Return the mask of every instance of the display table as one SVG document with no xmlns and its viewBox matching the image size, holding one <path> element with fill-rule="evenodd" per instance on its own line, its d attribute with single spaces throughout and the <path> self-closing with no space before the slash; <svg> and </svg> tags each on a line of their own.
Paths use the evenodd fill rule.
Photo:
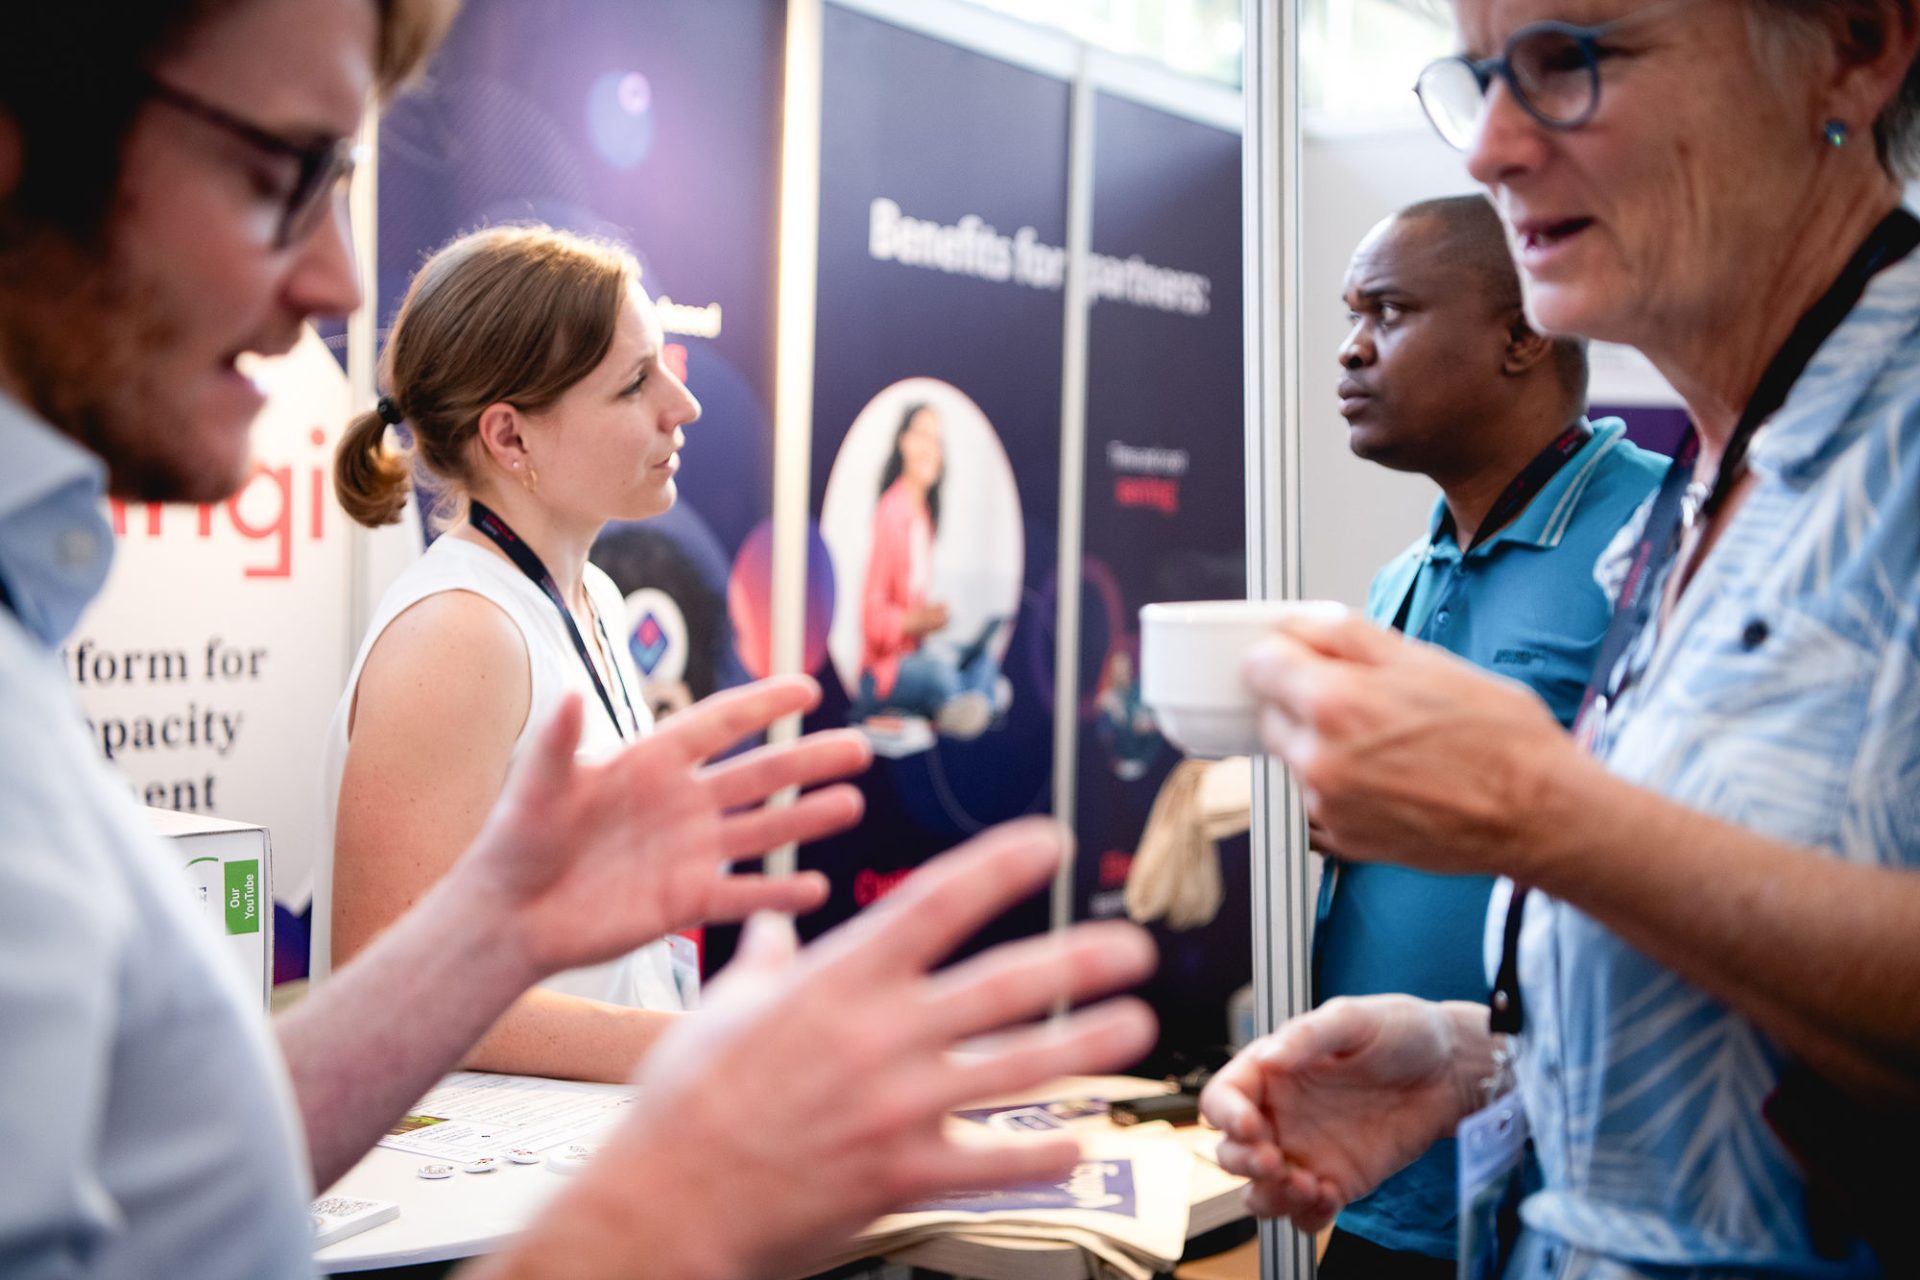
<svg viewBox="0 0 1920 1280">
<path fill-rule="evenodd" d="M 463 1258 L 495 1250 L 523 1228 L 571 1179 L 542 1165 L 506 1165 L 486 1174 L 456 1173 L 446 1180 L 428 1181 L 416 1175 L 425 1157 L 378 1146 L 328 1192 L 333 1195 L 398 1202 L 400 1216 L 317 1252 L 315 1265 L 321 1273 L 342 1273 Z M 1042 1241 L 982 1241 L 955 1234 L 886 1255 L 887 1260 L 987 1280 L 1080 1280 L 1093 1274 L 1083 1253 L 1072 1246 Z M 1245 1216 L 1239 1193 L 1242 1182 L 1204 1158 L 1193 1161 L 1188 1239 Z M 1115 1098 L 1164 1091 L 1165 1084 L 1122 1077 L 1087 1077 L 1065 1079 L 1006 1102 L 1085 1096 Z M 1191 1126 L 1182 1136 L 1195 1150 L 1210 1150 L 1218 1136 Z M 625 1086 L 593 1086 L 614 1097 L 626 1091 Z M 862 1256 L 856 1240 L 846 1256 Z"/>
</svg>

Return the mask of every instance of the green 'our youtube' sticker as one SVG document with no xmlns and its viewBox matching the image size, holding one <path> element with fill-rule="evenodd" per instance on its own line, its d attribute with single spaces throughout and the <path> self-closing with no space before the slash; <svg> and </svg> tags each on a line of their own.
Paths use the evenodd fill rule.
<svg viewBox="0 0 1920 1280">
<path fill-rule="evenodd" d="M 259 867 L 257 860 L 229 861 L 224 865 L 225 877 L 225 909 L 226 931 L 229 935 L 249 934 L 260 932 Z"/>
</svg>

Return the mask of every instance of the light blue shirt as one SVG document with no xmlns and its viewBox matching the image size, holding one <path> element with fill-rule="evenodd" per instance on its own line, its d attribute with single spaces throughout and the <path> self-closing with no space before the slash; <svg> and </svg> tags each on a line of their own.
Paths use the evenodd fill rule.
<svg viewBox="0 0 1920 1280">
<path fill-rule="evenodd" d="M 1523 682 L 1540 695 L 1563 725 L 1572 722 L 1611 614 L 1611 603 L 1594 578 L 1595 561 L 1664 475 L 1666 460 L 1628 443 L 1619 419 L 1604 419 L 1519 515 L 1469 552 L 1455 538 L 1444 499 L 1435 502 L 1429 533 L 1377 573 L 1366 602 L 1369 619 L 1388 625 L 1412 593 L 1405 630 L 1486 669 Z M 1490 987 L 1481 970 L 1480 944 L 1492 877 L 1440 875 L 1387 863 L 1331 863 L 1315 937 L 1317 999 L 1400 992 L 1432 1000 L 1486 1001 Z M 1387 1248 L 1452 1258 L 1456 1250 L 1456 1144 L 1446 1139 L 1339 1215 L 1340 1228 Z"/>
<path fill-rule="evenodd" d="M 1660 634 L 1641 638 L 1650 662 L 1608 717 L 1596 752 L 1615 774 L 1699 811 L 1860 864 L 1911 868 L 1920 856 L 1920 255 L 1882 272 L 1750 448 L 1751 486 Z M 1528 901 L 1519 962 L 1526 1017 L 1518 1076 L 1547 1188 L 1523 1205 L 1525 1223 L 1610 1259 L 1806 1277 L 1873 1274 L 1862 1262 L 1819 1257 L 1810 1236 L 1804 1182 L 1760 1112 L 1781 1077 L 1783 1052 L 1753 1025 L 1645 957 L 1578 910 L 1536 893 Z M 1602 567 L 1603 582 L 1616 586 L 1636 530 L 1625 532 Z M 1497 891 L 1488 918 L 1487 959 L 1497 954 L 1507 894 Z"/>
<path fill-rule="evenodd" d="M 53 651 L 105 580 L 113 539 L 100 510 L 104 473 L 97 459 L 0 395 L 0 573 L 15 610 L 0 610 L 0 1153 L 0 1274 L 11 1280 L 186 1277 L 249 1280 L 312 1274 L 307 1163 L 286 1079 L 255 996 L 252 1005 L 209 929 L 189 913 L 185 881 L 123 786 L 94 755 Z"/>
</svg>

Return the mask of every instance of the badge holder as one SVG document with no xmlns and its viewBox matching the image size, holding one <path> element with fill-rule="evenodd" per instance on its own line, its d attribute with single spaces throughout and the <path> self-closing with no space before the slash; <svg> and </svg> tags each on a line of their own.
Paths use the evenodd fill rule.
<svg viewBox="0 0 1920 1280">
<path fill-rule="evenodd" d="M 1512 1078 L 1510 1037 L 1502 1036 L 1496 1050 L 1495 1073 L 1482 1083 L 1492 1101 L 1461 1122 L 1457 1130 L 1458 1204 L 1458 1280 L 1498 1280 L 1511 1256 L 1520 1231 L 1519 1206 L 1524 1197 L 1529 1131 L 1526 1116 Z"/>
</svg>

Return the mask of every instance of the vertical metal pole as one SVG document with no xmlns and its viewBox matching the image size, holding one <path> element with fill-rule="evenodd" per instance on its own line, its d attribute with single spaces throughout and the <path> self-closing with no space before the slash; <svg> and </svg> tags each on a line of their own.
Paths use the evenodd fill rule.
<svg viewBox="0 0 1920 1280">
<path fill-rule="evenodd" d="M 358 143 L 365 148 L 366 163 L 358 168 L 349 191 L 349 219 L 361 305 L 348 316 L 346 330 L 346 370 L 351 404 L 356 412 L 371 406 L 375 398 L 379 301 L 378 292 L 378 143 L 379 113 L 375 104 L 365 114 Z M 371 590 L 374 531 L 348 520 L 347 606 L 342 615 L 347 629 L 343 668 L 337 676 L 343 686 L 375 606 Z"/>
<path fill-rule="evenodd" d="M 1297 380 L 1286 375 L 1298 370 L 1300 213 L 1298 200 L 1299 144 L 1296 77 L 1299 0 L 1244 0 L 1246 126 L 1243 151 L 1244 247 L 1246 270 L 1246 467 L 1248 596 L 1257 599 L 1297 598 L 1300 593 L 1300 418 Z M 1261 755 L 1254 760 L 1251 839 L 1256 1030 L 1263 1034 L 1309 1006 L 1310 907 L 1305 820 L 1299 801 L 1279 763 Z M 1285 1224 L 1261 1224 L 1261 1274 L 1269 1280 L 1304 1280 L 1314 1274 L 1313 1241 Z"/>
<path fill-rule="evenodd" d="M 1083 551 L 1086 412 L 1093 179 L 1094 93 L 1084 44 L 1080 49 L 1073 84 L 1068 165 L 1067 247 L 1063 334 L 1060 469 L 1053 760 L 1053 805 L 1055 817 L 1072 829 L 1075 819 L 1079 717 L 1080 580 Z M 1079 857 L 1076 849 L 1058 870 L 1052 892 L 1051 928 L 1060 932 L 1071 923 L 1075 866 Z"/>
<path fill-rule="evenodd" d="M 801 672 L 804 667 L 804 642 L 818 257 L 823 18 L 822 0 L 792 0 L 787 4 L 784 102 L 781 165 L 773 459 L 773 552 L 771 598 L 771 670 L 776 673 Z M 765 864 L 771 874 L 792 874 L 797 848 L 789 844 L 769 854 Z M 800 735 L 799 715 L 778 722 L 768 734 L 772 741 L 789 741 Z M 790 788 L 776 795 L 770 804 L 792 804 L 797 792 Z"/>
</svg>

